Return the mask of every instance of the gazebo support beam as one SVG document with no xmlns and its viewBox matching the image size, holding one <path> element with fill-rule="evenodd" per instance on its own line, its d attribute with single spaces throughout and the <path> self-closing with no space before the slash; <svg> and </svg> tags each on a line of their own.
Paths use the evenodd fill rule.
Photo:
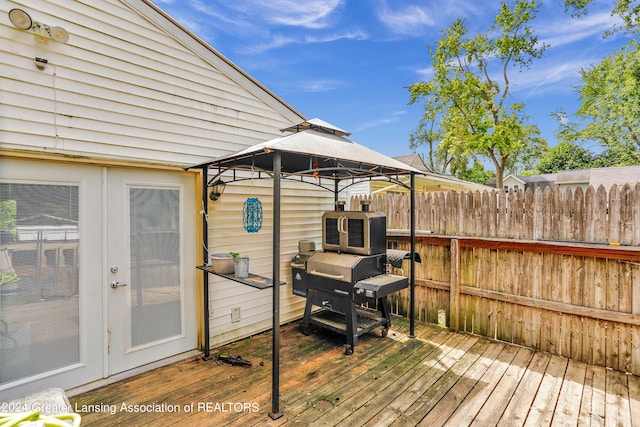
<svg viewBox="0 0 640 427">
<path fill-rule="evenodd" d="M 273 247 L 272 256 L 273 298 L 272 351 L 272 409 L 268 416 L 275 420 L 283 416 L 283 412 L 280 412 L 279 403 L 280 397 L 279 393 L 280 383 L 280 357 L 279 353 L 280 347 L 280 242 L 280 219 L 281 185 L 281 152 L 276 150 L 273 157 L 273 239 L 272 243 Z"/>
<path fill-rule="evenodd" d="M 207 265 L 208 261 L 208 204 L 208 166 L 202 166 L 202 234 L 203 248 L 203 264 Z M 203 272 L 203 315 L 204 341 L 203 345 L 204 355 L 203 360 L 211 360 L 212 358 L 210 354 L 210 337 L 209 314 L 209 276 L 207 272 Z"/>
<path fill-rule="evenodd" d="M 410 337 L 415 338 L 415 315 L 414 311 L 415 307 L 415 246 L 416 245 L 415 238 L 415 173 L 411 172 L 410 177 L 410 255 L 411 253 L 410 262 Z"/>
</svg>

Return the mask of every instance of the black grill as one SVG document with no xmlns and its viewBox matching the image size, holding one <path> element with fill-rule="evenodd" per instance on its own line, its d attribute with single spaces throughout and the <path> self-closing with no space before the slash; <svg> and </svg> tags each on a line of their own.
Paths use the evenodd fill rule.
<svg viewBox="0 0 640 427">
<path fill-rule="evenodd" d="M 380 214 L 371 217 L 377 226 L 371 226 L 362 220 L 362 215 L 358 215 L 358 220 L 352 221 L 348 219 L 350 211 L 342 212 L 347 218 L 348 230 L 341 230 L 340 219 L 333 218 L 335 212 L 330 213 L 331 218 L 324 218 L 323 251 L 310 250 L 306 246 L 292 259 L 293 293 L 307 298 L 302 325 L 304 334 L 310 334 L 313 327 L 328 329 L 346 336 L 346 354 L 352 354 L 359 336 L 380 328 L 382 336 L 386 336 L 391 324 L 386 296 L 408 286 L 408 278 L 387 273 L 387 254 L 380 244 L 386 240 L 386 219 Z M 330 249 L 341 241 L 341 233 L 348 233 L 348 246 L 356 249 L 357 253 L 352 253 Z M 375 247 L 364 247 L 368 242 L 375 242 Z M 373 235 L 366 236 L 367 228 Z M 365 248 L 364 252 L 357 248 Z"/>
</svg>

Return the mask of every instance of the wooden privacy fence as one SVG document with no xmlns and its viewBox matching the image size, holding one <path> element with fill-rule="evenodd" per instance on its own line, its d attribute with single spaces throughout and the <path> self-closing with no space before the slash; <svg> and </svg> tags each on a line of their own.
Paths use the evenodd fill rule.
<svg viewBox="0 0 640 427">
<path fill-rule="evenodd" d="M 495 191 L 460 193 L 429 193 L 416 195 L 416 248 L 423 262 L 416 265 L 415 313 L 417 319 L 438 324 L 444 317 L 449 327 L 521 345 L 634 374 L 640 374 L 640 187 L 640 183 L 630 186 L 570 191 L 503 192 Z M 409 250 L 409 197 L 404 195 L 389 194 L 372 198 L 371 210 L 383 210 L 387 214 L 389 246 Z M 394 312 L 403 316 L 409 313 L 409 291 L 405 290 L 390 297 Z M 360 202 L 354 197 L 352 206 Z M 404 271 L 408 275 L 408 261 Z"/>
</svg>

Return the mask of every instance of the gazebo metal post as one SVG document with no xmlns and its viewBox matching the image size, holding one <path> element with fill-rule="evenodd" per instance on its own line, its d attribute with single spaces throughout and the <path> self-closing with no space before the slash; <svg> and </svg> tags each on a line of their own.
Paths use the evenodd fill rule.
<svg viewBox="0 0 640 427">
<path fill-rule="evenodd" d="M 202 226 L 203 264 L 206 265 L 208 261 L 208 196 L 207 192 L 208 188 L 208 166 L 202 166 Z M 210 349 L 209 308 L 209 276 L 207 272 L 203 271 L 203 301 L 204 353 L 203 360 L 211 360 Z"/>
<path fill-rule="evenodd" d="M 273 178 L 274 182 L 273 189 L 273 252 L 272 256 L 273 298 L 272 351 L 272 409 L 269 415 L 274 420 L 283 416 L 279 407 L 279 390 L 280 362 L 279 358 L 280 334 L 280 209 L 281 187 L 281 151 L 275 150 L 273 158 Z"/>
<path fill-rule="evenodd" d="M 411 171 L 410 178 L 410 255 L 410 329 L 410 337 L 415 337 L 414 303 L 415 293 L 415 173 Z"/>
</svg>

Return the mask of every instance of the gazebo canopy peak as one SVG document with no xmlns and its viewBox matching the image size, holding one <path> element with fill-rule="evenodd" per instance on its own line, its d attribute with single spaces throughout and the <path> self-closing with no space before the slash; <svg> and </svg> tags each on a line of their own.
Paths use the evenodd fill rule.
<svg viewBox="0 0 640 427">
<path fill-rule="evenodd" d="M 299 132 L 303 130 L 310 129 L 314 129 L 328 133 L 340 136 L 350 136 L 351 132 L 346 131 L 318 118 L 314 118 L 295 125 L 291 126 L 287 128 L 281 129 L 281 132 Z"/>
</svg>

